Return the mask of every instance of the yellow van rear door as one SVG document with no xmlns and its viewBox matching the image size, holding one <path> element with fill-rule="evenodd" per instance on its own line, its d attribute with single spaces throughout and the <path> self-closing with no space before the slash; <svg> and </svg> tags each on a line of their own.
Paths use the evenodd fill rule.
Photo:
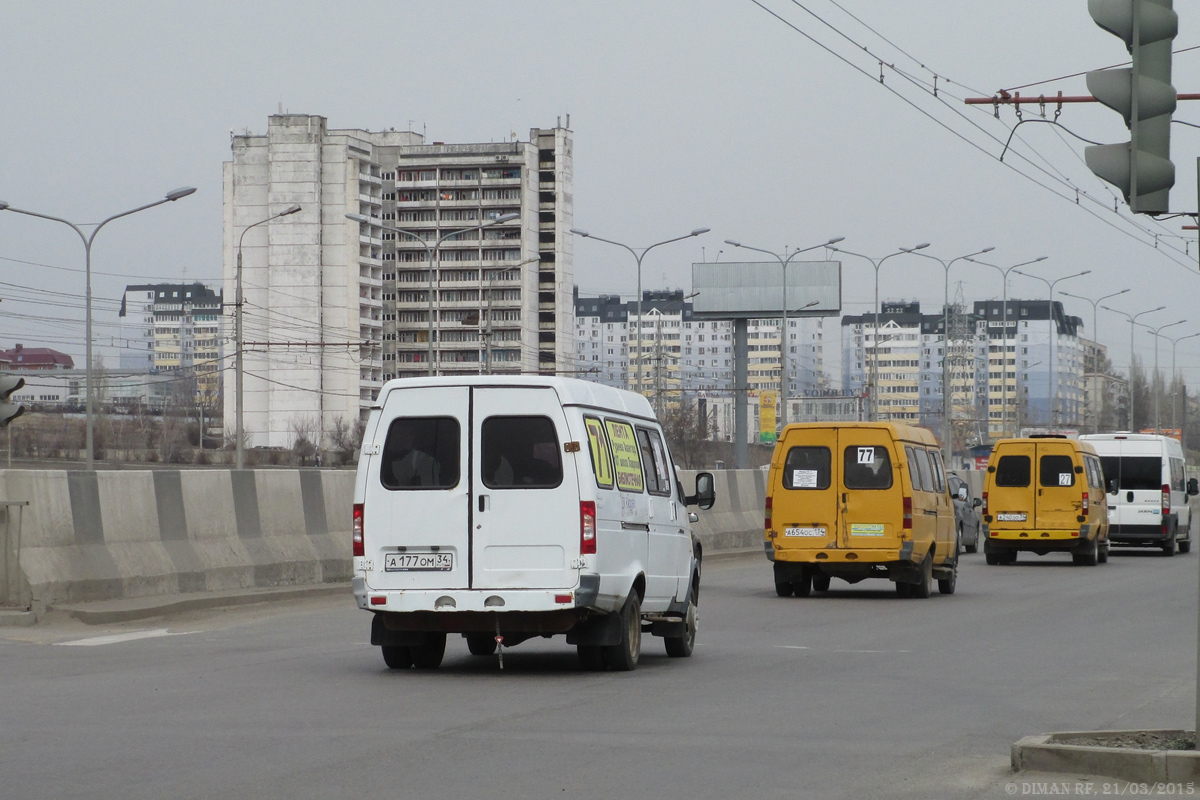
<svg viewBox="0 0 1200 800">
<path fill-rule="evenodd" d="M 1082 494 L 1086 485 L 1083 475 L 1074 471 L 1079 460 L 1074 444 L 1066 440 L 1037 442 L 1037 471 L 1036 478 L 1038 499 L 1037 503 L 1036 526 L 1040 529 L 1065 529 L 1078 528 L 1080 524 L 1077 518 L 1082 512 Z"/>
<path fill-rule="evenodd" d="M 1005 443 L 996 450 L 989 468 L 996 470 L 991 474 L 988 509 L 993 517 L 992 527 L 996 529 L 1013 530 L 1031 530 L 1035 524 L 1035 492 L 1033 476 L 1036 448 L 1032 442 L 1016 441 Z"/>
<path fill-rule="evenodd" d="M 834 428 L 803 428 L 790 431 L 784 443 L 785 453 L 778 486 L 772 497 L 772 524 L 778 535 L 775 543 L 782 549 L 822 549 L 836 542 L 838 503 L 838 488 L 834 478 L 837 435 Z"/>
<path fill-rule="evenodd" d="M 904 519 L 903 500 L 904 492 L 891 437 L 887 429 L 864 427 L 860 428 L 844 428 L 839 431 L 836 466 L 839 471 L 841 519 L 838 542 L 844 547 L 873 549 L 898 547 Z"/>
</svg>

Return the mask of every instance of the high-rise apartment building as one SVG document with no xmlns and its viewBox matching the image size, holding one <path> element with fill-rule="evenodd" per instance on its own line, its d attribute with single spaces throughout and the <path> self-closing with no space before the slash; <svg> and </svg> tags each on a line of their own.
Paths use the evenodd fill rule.
<svg viewBox="0 0 1200 800">
<path fill-rule="evenodd" d="M 289 446 L 299 426 L 321 438 L 340 422 L 350 424 L 363 416 L 386 379 L 434 374 L 497 372 L 550 373 L 574 369 L 573 268 L 569 233 L 573 211 L 572 136 L 568 126 L 531 130 L 529 140 L 471 144 L 426 143 L 422 135 L 409 131 L 329 130 L 323 116 L 282 114 L 270 117 L 267 134 L 233 136 L 233 159 L 224 166 L 225 287 L 233 296 L 240 241 L 244 303 L 244 424 L 249 446 Z M 247 228 L 297 203 L 302 211 L 264 224 L 242 237 Z M 235 392 L 226 392 L 225 427 L 234 430 Z"/>
<path fill-rule="evenodd" d="M 223 294 L 200 283 L 160 283 L 127 286 L 123 294 L 119 313 L 121 337 L 120 369 L 145 373 L 174 373 L 178 380 L 175 395 L 212 407 L 219 405 L 222 389 L 223 323 Z"/>
</svg>

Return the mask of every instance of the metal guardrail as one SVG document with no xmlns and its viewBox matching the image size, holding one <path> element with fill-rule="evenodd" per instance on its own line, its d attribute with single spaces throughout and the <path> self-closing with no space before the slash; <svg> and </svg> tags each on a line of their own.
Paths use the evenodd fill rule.
<svg viewBox="0 0 1200 800">
<path fill-rule="evenodd" d="M 21 525 L 24 507 L 29 505 L 29 501 L 14 501 L 0 500 L 0 506 L 4 518 L 2 548 L 0 552 L 0 607 L 27 607 L 28 603 L 22 598 L 22 586 L 20 564 L 21 540 Z M 13 525 L 14 508 L 16 512 L 16 525 Z"/>
</svg>

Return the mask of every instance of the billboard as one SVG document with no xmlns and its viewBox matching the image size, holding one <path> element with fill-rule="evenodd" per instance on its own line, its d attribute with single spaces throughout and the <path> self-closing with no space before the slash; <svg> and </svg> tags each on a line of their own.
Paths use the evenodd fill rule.
<svg viewBox="0 0 1200 800">
<path fill-rule="evenodd" d="M 695 316 L 716 319 L 752 318 L 779 315 L 783 301 L 783 275 L 780 262 L 719 262 L 693 263 L 692 290 L 698 294 L 692 301 Z M 841 263 L 836 261 L 793 261 L 787 266 L 787 306 L 789 315 L 828 316 L 841 314 Z"/>
<path fill-rule="evenodd" d="M 768 444 L 775 443 L 777 436 L 776 428 L 777 424 L 777 392 L 773 391 L 760 391 L 759 396 L 759 420 L 760 426 L 759 439 L 761 443 Z"/>
</svg>

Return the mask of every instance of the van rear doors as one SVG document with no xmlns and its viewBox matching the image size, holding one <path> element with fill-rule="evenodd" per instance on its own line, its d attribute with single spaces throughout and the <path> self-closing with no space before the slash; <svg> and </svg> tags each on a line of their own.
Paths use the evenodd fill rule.
<svg viewBox="0 0 1200 800">
<path fill-rule="evenodd" d="M 988 499 L 988 510 L 994 516 L 994 528 L 1012 530 L 1031 530 L 1036 526 L 1034 472 L 1037 454 L 1035 443 L 1027 441 L 1013 441 L 1000 444 L 996 449 L 996 463 L 992 465 L 995 469 Z"/>
</svg>

